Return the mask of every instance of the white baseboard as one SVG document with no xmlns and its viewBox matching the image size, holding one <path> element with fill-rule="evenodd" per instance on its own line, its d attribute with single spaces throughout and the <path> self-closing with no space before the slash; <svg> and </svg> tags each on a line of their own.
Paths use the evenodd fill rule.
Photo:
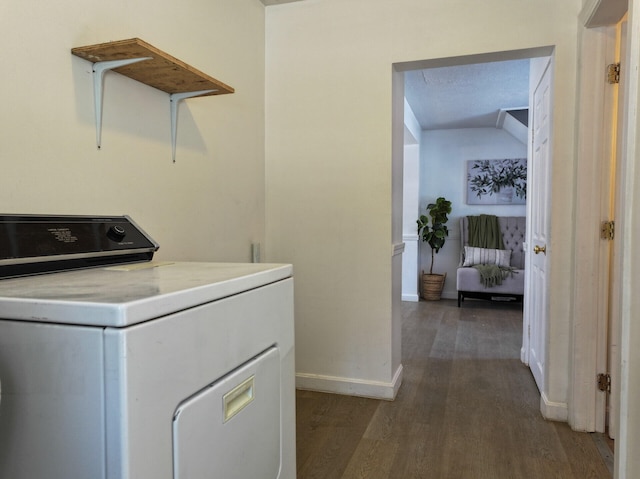
<svg viewBox="0 0 640 479">
<path fill-rule="evenodd" d="M 401 364 L 396 371 L 391 382 L 389 383 L 320 375 L 301 373 L 296 373 L 296 388 L 300 389 L 363 397 L 390 400 L 394 399 L 402 382 L 403 371 L 403 367 Z"/>
<path fill-rule="evenodd" d="M 402 298 L 401 299 L 402 301 L 415 302 L 419 302 L 419 296 L 416 294 L 402 294 Z"/>
<path fill-rule="evenodd" d="M 540 409 L 542 414 L 545 419 L 553 421 L 566 422 L 568 421 L 568 410 L 567 403 L 553 402 L 549 400 L 544 392 L 541 394 L 540 405 Z"/>
<path fill-rule="evenodd" d="M 521 357 L 521 361 L 524 365 L 529 366 L 528 358 L 529 359 L 526 349 L 523 346 L 521 349 L 520 355 Z"/>
</svg>

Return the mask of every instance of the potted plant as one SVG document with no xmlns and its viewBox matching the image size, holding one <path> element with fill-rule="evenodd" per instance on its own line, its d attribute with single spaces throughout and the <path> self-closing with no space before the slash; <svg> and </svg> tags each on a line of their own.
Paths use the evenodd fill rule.
<svg viewBox="0 0 640 479">
<path fill-rule="evenodd" d="M 426 209 L 428 214 L 420 216 L 417 221 L 418 229 L 418 233 L 424 242 L 428 243 L 431 248 L 431 263 L 428 275 L 423 272 L 423 286 L 422 290 L 423 298 L 429 300 L 439 300 L 444 284 L 446 278 L 446 274 L 434 274 L 433 271 L 435 256 L 444 245 L 449 232 L 446 224 L 448 220 L 448 214 L 452 212 L 451 202 L 442 197 L 438 197 L 435 202 L 427 205 Z"/>
</svg>

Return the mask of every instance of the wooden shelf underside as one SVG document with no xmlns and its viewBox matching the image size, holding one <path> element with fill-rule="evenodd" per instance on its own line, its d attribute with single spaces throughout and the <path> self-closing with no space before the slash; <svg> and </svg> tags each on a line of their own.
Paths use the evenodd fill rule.
<svg viewBox="0 0 640 479">
<path fill-rule="evenodd" d="M 137 38 L 125 40 L 74 48 L 70 51 L 75 55 L 93 63 L 107 61 L 147 57 L 151 57 L 151 59 L 113 69 L 116 72 L 170 94 L 208 90 L 216 90 L 198 96 L 207 96 L 233 93 L 234 89 L 168 54 Z"/>
</svg>

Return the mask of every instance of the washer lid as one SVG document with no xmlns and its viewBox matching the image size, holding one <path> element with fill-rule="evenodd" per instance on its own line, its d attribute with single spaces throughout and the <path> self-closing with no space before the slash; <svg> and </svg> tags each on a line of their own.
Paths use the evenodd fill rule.
<svg viewBox="0 0 640 479">
<path fill-rule="evenodd" d="M 292 276 L 292 265 L 252 263 L 151 262 L 145 263 L 65 272 L 35 276 L 0 280 L 0 314 L 3 319 L 113 327 L 123 327 L 156 318 L 276 282 Z"/>
</svg>

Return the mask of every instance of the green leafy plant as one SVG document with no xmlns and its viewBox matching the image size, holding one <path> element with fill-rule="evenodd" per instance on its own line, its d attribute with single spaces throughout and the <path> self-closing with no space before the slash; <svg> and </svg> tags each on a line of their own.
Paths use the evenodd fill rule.
<svg viewBox="0 0 640 479">
<path fill-rule="evenodd" d="M 448 229 L 446 225 L 448 217 L 452 210 L 451 202 L 442 197 L 438 197 L 435 203 L 428 204 L 426 208 L 428 215 L 421 215 L 417 221 L 418 229 L 418 233 L 424 242 L 428 243 L 431 248 L 431 264 L 429 274 L 433 274 L 433 268 L 435 256 L 444 245 L 448 234 Z"/>
<path fill-rule="evenodd" d="M 521 159 L 506 159 L 504 160 L 479 160 L 474 162 L 471 170 L 477 170 L 474 175 L 468 174 L 468 181 L 470 186 L 470 190 L 476 193 L 479 198 L 485 195 L 491 195 L 499 192 L 504 188 L 510 187 L 514 188 L 515 195 L 520 198 L 526 198 L 526 190 L 527 170 L 526 163 Z"/>
</svg>

